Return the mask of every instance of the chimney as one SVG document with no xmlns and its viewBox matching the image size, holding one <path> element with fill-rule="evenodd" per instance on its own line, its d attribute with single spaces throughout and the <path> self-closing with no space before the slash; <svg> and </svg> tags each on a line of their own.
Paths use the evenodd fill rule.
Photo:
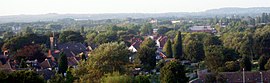
<svg viewBox="0 0 270 83">
<path fill-rule="evenodd" d="M 54 49 L 54 31 L 53 34 L 50 38 L 50 50 L 53 51 Z"/>
</svg>

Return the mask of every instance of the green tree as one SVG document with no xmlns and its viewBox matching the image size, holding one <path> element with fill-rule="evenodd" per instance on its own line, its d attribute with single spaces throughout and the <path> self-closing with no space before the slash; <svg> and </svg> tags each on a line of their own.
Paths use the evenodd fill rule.
<svg viewBox="0 0 270 83">
<path fill-rule="evenodd" d="M 245 55 L 253 56 L 253 42 L 252 33 L 242 32 L 234 32 L 232 33 L 225 33 L 224 36 L 223 34 L 221 38 L 223 42 L 223 46 L 230 49 L 233 49 L 242 56 Z"/>
<path fill-rule="evenodd" d="M 6 44 L 5 42 L 2 48 L 2 50 L 9 50 L 11 52 L 15 52 L 19 49 L 24 47 L 25 46 L 35 44 L 47 44 L 45 43 L 49 42 L 49 37 L 45 36 L 41 36 L 34 34 L 26 34 L 28 35 L 17 36 L 10 39 L 6 41 Z"/>
<path fill-rule="evenodd" d="M 179 59 L 182 57 L 182 38 L 181 33 L 179 30 L 175 38 L 174 39 L 174 44 L 173 48 L 174 58 Z"/>
<path fill-rule="evenodd" d="M 14 36 L 15 34 L 11 31 L 7 31 L 3 33 L 3 39 L 5 40 L 10 38 Z"/>
<path fill-rule="evenodd" d="M 111 72 L 115 71 L 119 72 L 123 72 L 125 71 L 125 67 L 124 67 L 127 63 L 128 65 L 129 60 L 130 52 L 127 48 L 123 42 L 119 43 L 106 43 L 101 45 L 92 52 L 94 53 L 91 53 L 91 56 L 96 56 L 93 58 L 97 61 L 96 62 L 101 70 L 105 72 Z"/>
<path fill-rule="evenodd" d="M 78 32 L 72 31 L 64 31 L 61 33 L 60 34 L 58 39 L 59 43 L 64 43 L 73 41 L 78 42 L 83 42 L 84 41 L 84 37 Z"/>
<path fill-rule="evenodd" d="M 244 56 L 241 60 L 240 62 L 240 66 L 242 70 L 244 67 L 245 71 L 251 71 L 252 67 L 252 64 L 250 58 L 248 56 Z"/>
<path fill-rule="evenodd" d="M 268 59 L 268 60 L 264 67 L 266 68 L 264 69 L 270 70 L 270 59 Z"/>
<path fill-rule="evenodd" d="M 217 45 L 222 45 L 222 41 L 218 38 L 220 37 L 214 36 L 209 36 L 205 38 L 203 42 L 204 46 Z"/>
<path fill-rule="evenodd" d="M 166 63 L 165 66 L 164 65 L 161 69 L 161 70 L 160 74 L 161 73 L 160 77 L 161 83 L 187 83 L 188 81 L 188 77 L 186 77 L 185 70 L 186 72 L 184 65 L 180 65 L 182 64 L 178 61 L 173 61 Z"/>
<path fill-rule="evenodd" d="M 152 28 L 152 24 L 151 24 L 147 23 L 149 24 L 145 24 L 141 27 L 140 31 L 142 32 L 140 33 L 144 35 L 148 35 L 152 34 L 152 30 L 153 32 Z"/>
<path fill-rule="evenodd" d="M 135 83 L 150 83 L 149 77 L 145 75 L 139 75 L 135 76 Z"/>
<path fill-rule="evenodd" d="M 184 50 L 185 58 L 192 61 L 193 62 L 195 62 L 203 60 L 203 59 L 205 55 L 204 54 L 204 49 L 203 51 L 204 47 L 203 44 L 197 41 L 190 41 L 185 45 Z"/>
<path fill-rule="evenodd" d="M 132 77 L 131 77 L 127 75 L 120 75 L 120 73 L 118 72 L 114 72 L 111 74 L 107 74 L 101 78 L 102 82 L 103 83 L 132 83 L 133 81 Z"/>
<path fill-rule="evenodd" d="M 54 75 L 46 82 L 51 83 L 65 83 L 67 82 L 63 79 L 65 79 L 63 75 L 56 73 L 54 74 L 56 75 Z"/>
<path fill-rule="evenodd" d="M 33 71 L 15 71 L 9 74 L 7 79 L 6 79 L 7 81 L 5 82 L 10 83 L 14 83 L 18 82 L 25 83 L 44 83 L 44 79 L 42 78 L 43 77 Z"/>
<path fill-rule="evenodd" d="M 206 77 L 205 82 L 208 83 L 227 83 L 226 78 L 225 79 L 223 75 L 218 73 L 213 73 L 215 74 L 207 74 Z"/>
<path fill-rule="evenodd" d="M 231 72 L 239 71 L 240 70 L 240 66 L 239 62 L 235 61 L 227 61 L 225 64 L 226 67 L 226 71 Z"/>
<path fill-rule="evenodd" d="M 169 31 L 172 30 L 164 26 L 162 26 L 158 28 L 157 33 L 161 35 L 163 35 Z"/>
<path fill-rule="evenodd" d="M 155 68 L 156 64 L 156 56 L 155 52 L 156 52 L 155 42 L 151 39 L 148 39 L 144 40 L 142 44 L 141 44 L 139 49 L 138 50 L 136 57 L 137 61 L 139 61 L 141 65 L 144 70 L 149 71 L 154 68 Z"/>
<path fill-rule="evenodd" d="M 166 54 L 167 59 L 168 58 L 172 58 L 173 53 L 172 48 L 172 44 L 170 40 L 171 39 L 168 39 L 163 48 L 163 52 L 167 53 Z"/>
<path fill-rule="evenodd" d="M 82 26 L 80 30 L 80 33 L 83 34 L 85 33 L 84 28 L 84 26 Z"/>
<path fill-rule="evenodd" d="M 224 66 L 226 61 L 232 61 L 236 59 L 230 58 L 234 56 L 235 55 L 229 54 L 232 52 L 228 52 L 225 50 L 227 49 L 221 46 L 211 45 L 213 46 L 209 46 L 205 48 L 205 56 L 204 60 L 206 65 L 208 69 L 214 72 L 220 72 L 225 71 L 225 67 Z"/>
<path fill-rule="evenodd" d="M 259 55 L 265 55 L 263 54 L 268 55 L 270 54 L 269 50 L 270 46 L 270 41 L 269 43 L 270 39 L 270 26 L 268 25 L 266 26 L 265 26 L 262 28 L 260 28 L 256 29 L 254 36 L 254 45 L 252 46 L 256 47 L 254 49 L 256 50 L 256 54 Z"/>
<path fill-rule="evenodd" d="M 66 83 L 73 83 L 74 79 L 74 78 L 71 72 L 71 68 L 68 68 L 66 72 Z"/>
<path fill-rule="evenodd" d="M 122 41 L 122 43 L 113 42 L 115 43 L 105 43 L 101 45 L 93 51 L 86 61 L 82 61 L 79 63 L 77 68 L 72 71 L 72 73 L 75 78 L 80 78 L 74 81 L 77 82 L 96 83 L 100 83 L 100 79 L 104 74 L 108 73 L 117 72 L 121 73 L 125 73 L 128 71 L 126 66 L 129 64 L 129 60 L 130 52 Z"/>
<path fill-rule="evenodd" d="M 26 27 L 23 31 L 23 33 L 24 35 L 29 34 L 33 34 L 33 28 L 31 27 Z"/>
<path fill-rule="evenodd" d="M 260 57 L 258 61 L 259 65 L 259 70 L 265 70 L 265 65 L 269 59 L 269 55 L 264 55 L 260 56 Z"/>
<path fill-rule="evenodd" d="M 99 69 L 96 65 L 96 61 L 88 60 L 86 61 L 81 61 L 77 66 L 77 68 L 72 70 L 72 74 L 74 77 L 75 78 L 74 83 L 84 83 L 82 82 L 89 83 L 100 83 L 100 79 L 104 74 L 104 72 Z"/>
<path fill-rule="evenodd" d="M 100 33 L 94 38 L 93 43 L 97 44 L 95 45 L 100 45 L 104 43 L 114 42 L 118 40 L 117 33 L 112 31 L 107 31 L 109 32 L 101 33 Z"/>
<path fill-rule="evenodd" d="M 66 53 L 65 55 L 62 51 L 59 55 L 60 56 L 58 62 L 59 65 L 58 66 L 59 69 L 58 72 L 59 73 L 63 74 L 66 73 L 66 72 L 68 68 L 68 63 Z"/>
</svg>

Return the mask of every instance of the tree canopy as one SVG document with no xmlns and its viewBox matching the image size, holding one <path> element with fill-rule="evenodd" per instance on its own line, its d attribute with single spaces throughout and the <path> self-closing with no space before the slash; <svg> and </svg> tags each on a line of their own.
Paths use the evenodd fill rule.
<svg viewBox="0 0 270 83">
<path fill-rule="evenodd" d="M 183 51 L 182 46 L 182 38 L 181 33 L 179 30 L 178 33 L 177 33 L 175 38 L 174 39 L 173 53 L 174 53 L 173 57 L 177 59 L 181 59 L 179 58 L 184 57 L 182 56 L 183 52 L 182 54 Z"/>
<path fill-rule="evenodd" d="M 168 58 L 172 58 L 173 57 L 172 44 L 170 39 L 168 39 L 163 48 L 163 52 L 167 53 L 166 54 L 167 59 Z"/>
<path fill-rule="evenodd" d="M 165 67 L 164 65 L 161 69 L 160 76 L 161 83 L 184 83 L 188 82 L 188 78 L 185 73 L 186 73 L 186 71 L 184 65 L 180 65 L 182 64 L 178 61 L 172 61 L 167 63 L 166 62 Z"/>
</svg>

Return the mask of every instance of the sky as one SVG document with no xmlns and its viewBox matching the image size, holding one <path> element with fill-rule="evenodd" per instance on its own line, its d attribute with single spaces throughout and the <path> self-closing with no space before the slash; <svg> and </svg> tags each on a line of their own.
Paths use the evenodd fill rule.
<svg viewBox="0 0 270 83">
<path fill-rule="evenodd" d="M 66 14 L 87 14 L 110 13 L 156 13 L 177 12 L 197 12 L 204 11 L 210 9 L 216 9 L 226 7 L 239 7 L 243 8 L 252 7 L 270 7 L 270 0 L 0 0 L 0 16 L 11 15 L 19 15 L 24 14 L 28 15 L 43 14 L 51 13 Z"/>
</svg>

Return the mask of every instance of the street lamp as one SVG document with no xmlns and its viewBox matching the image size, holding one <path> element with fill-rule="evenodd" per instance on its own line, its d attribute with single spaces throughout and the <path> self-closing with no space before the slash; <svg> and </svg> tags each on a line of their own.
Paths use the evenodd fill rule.
<svg viewBox="0 0 270 83">
<path fill-rule="evenodd" d="M 263 77 L 262 72 L 260 72 L 261 78 L 261 83 L 263 83 Z"/>
<path fill-rule="evenodd" d="M 245 72 L 244 74 L 245 68 L 243 68 L 243 83 L 245 83 Z"/>
</svg>

